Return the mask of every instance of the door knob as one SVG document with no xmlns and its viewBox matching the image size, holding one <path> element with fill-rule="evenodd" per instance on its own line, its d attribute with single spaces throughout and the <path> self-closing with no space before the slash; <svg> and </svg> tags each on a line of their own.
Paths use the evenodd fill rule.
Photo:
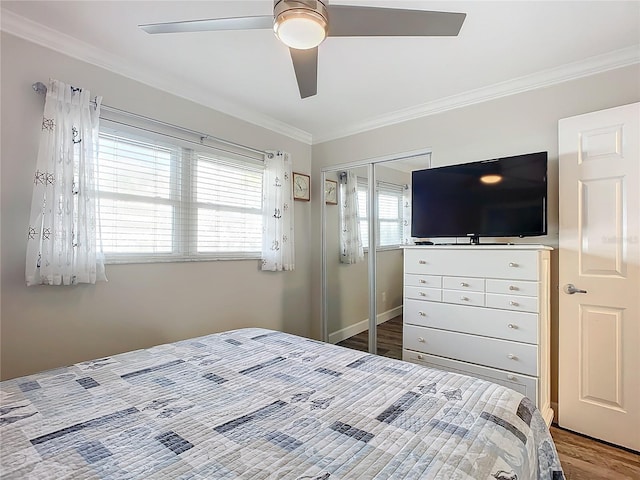
<svg viewBox="0 0 640 480">
<path fill-rule="evenodd" d="M 579 289 L 574 286 L 576 285 L 571 284 L 567 284 L 563 287 L 563 291 L 567 294 L 571 295 L 576 293 L 580 293 L 585 294 L 588 292 L 585 290 Z"/>
</svg>

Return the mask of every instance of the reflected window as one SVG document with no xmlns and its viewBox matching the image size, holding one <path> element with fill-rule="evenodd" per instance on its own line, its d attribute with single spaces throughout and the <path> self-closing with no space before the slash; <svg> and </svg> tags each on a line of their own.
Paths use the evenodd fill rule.
<svg viewBox="0 0 640 480">
<path fill-rule="evenodd" d="M 393 247 L 403 245 L 403 198 L 404 186 L 385 182 L 378 182 L 376 190 L 376 197 L 378 212 L 378 221 L 376 227 L 378 241 L 377 242 L 377 247 Z M 358 179 L 358 197 L 359 223 L 363 245 L 366 247 L 369 242 L 369 213 L 367 208 L 368 184 L 366 179 Z"/>
</svg>

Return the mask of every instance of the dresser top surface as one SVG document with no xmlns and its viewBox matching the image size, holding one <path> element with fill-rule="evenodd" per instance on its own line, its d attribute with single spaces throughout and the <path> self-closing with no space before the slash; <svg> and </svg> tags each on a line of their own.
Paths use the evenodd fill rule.
<svg viewBox="0 0 640 480">
<path fill-rule="evenodd" d="M 508 244 L 481 244 L 477 245 L 465 244 L 456 244 L 412 245 L 408 245 L 402 246 L 403 249 L 412 250 L 426 249 L 431 250 L 471 250 L 475 251 L 486 250 L 545 250 L 550 251 L 554 249 L 549 246 L 538 244 Z"/>
</svg>

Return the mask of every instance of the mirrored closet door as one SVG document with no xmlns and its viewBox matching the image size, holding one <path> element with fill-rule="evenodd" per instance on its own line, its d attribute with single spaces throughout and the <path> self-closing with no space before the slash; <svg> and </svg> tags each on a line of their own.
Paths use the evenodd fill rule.
<svg viewBox="0 0 640 480">
<path fill-rule="evenodd" d="M 411 170 L 429 168 L 430 156 L 428 150 L 385 158 L 375 159 L 323 169 L 323 181 L 336 182 L 338 193 L 335 206 L 330 202 L 323 205 L 322 243 L 323 247 L 323 315 L 323 333 L 325 341 L 360 350 L 400 359 L 402 354 L 402 298 L 403 256 L 402 245 L 411 244 L 410 230 Z"/>
<path fill-rule="evenodd" d="M 350 347 L 363 351 L 369 351 L 368 321 L 369 315 L 369 264 L 364 252 L 368 247 L 366 234 L 368 229 L 362 227 L 366 221 L 361 213 L 366 210 L 367 199 L 359 194 L 357 187 L 358 182 L 368 182 L 369 170 L 367 165 L 326 171 L 324 181 L 326 194 L 332 188 L 336 188 L 336 204 L 330 199 L 325 199 L 323 236 L 324 280 L 323 294 L 326 299 L 324 303 L 326 322 L 326 329 L 329 343 L 339 343 L 348 339 Z"/>
</svg>

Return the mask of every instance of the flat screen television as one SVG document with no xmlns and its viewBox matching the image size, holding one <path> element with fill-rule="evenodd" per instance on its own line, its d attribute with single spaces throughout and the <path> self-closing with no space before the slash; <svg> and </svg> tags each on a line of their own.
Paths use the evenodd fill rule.
<svg viewBox="0 0 640 480">
<path fill-rule="evenodd" d="M 411 235 L 416 238 L 469 237 L 472 243 L 479 243 L 479 237 L 520 237 L 545 235 L 547 231 L 547 152 L 539 152 L 464 164 L 412 171 L 412 206 Z"/>
</svg>

